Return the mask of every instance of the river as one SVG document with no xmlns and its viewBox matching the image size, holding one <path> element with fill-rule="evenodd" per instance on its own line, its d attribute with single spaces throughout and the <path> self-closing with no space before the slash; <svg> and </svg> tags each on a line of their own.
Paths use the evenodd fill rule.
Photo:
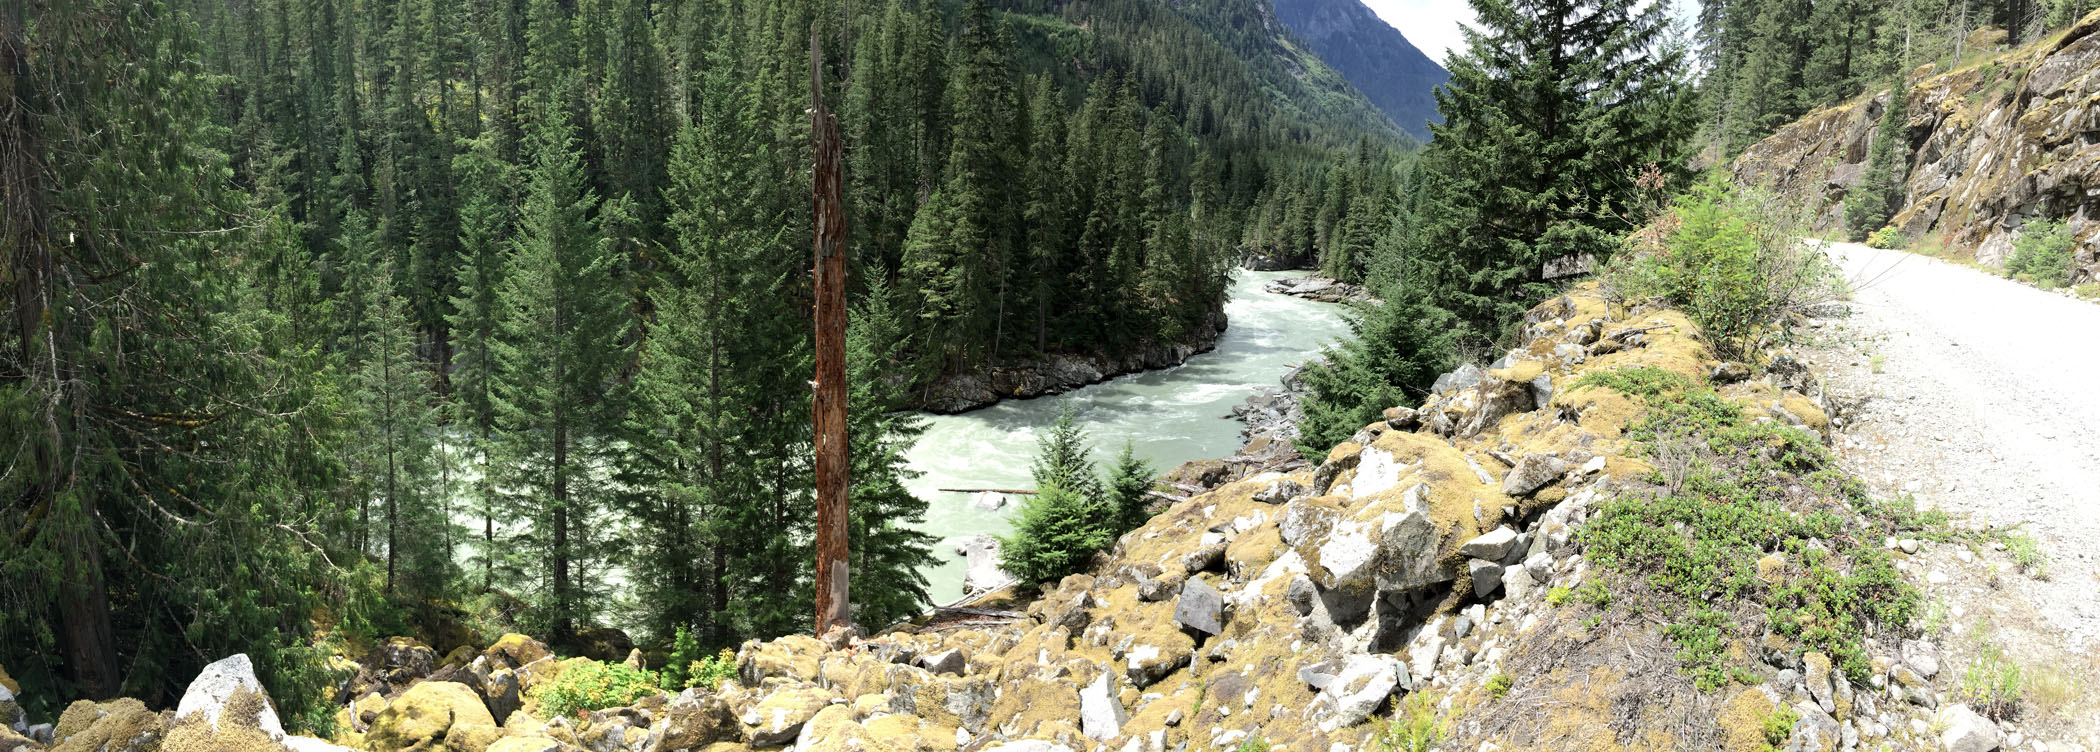
<svg viewBox="0 0 2100 752">
<path fill-rule="evenodd" d="M 941 488 L 1033 488 L 1028 469 L 1039 437 L 1068 405 L 1089 435 L 1097 462 L 1110 461 L 1126 440 L 1162 474 L 1187 461 L 1228 456 L 1240 449 L 1242 425 L 1231 417 L 1231 409 L 1260 388 L 1276 386 L 1289 370 L 1317 355 L 1322 346 L 1350 335 L 1340 307 L 1263 291 L 1263 284 L 1295 273 L 1237 271 L 1226 308 L 1230 324 L 1213 351 L 1195 356 L 1179 367 L 1129 375 L 1060 395 L 1027 400 L 1011 400 L 960 415 L 928 416 L 928 429 L 908 455 L 909 467 L 923 474 L 907 484 L 915 495 L 931 502 L 922 529 L 943 539 L 934 552 L 944 562 L 926 573 L 933 602 L 946 604 L 962 597 L 965 560 L 955 553 L 954 542 L 967 536 L 1008 533 L 1017 504 L 993 512 L 971 507 L 968 494 L 940 492 Z"/>
</svg>

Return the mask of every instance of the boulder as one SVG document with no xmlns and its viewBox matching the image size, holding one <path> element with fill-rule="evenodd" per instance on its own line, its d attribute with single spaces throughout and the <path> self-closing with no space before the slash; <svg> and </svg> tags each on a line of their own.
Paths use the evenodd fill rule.
<svg viewBox="0 0 2100 752">
<path fill-rule="evenodd" d="M 616 628 L 602 627 L 593 627 L 580 630 L 576 637 L 577 652 L 582 656 L 603 662 L 615 662 L 623 660 L 633 649 L 632 640 L 625 632 Z"/>
<path fill-rule="evenodd" d="M 402 688 L 417 680 L 431 675 L 438 665 L 438 654 L 429 646 L 409 637 L 394 637 L 372 649 L 360 662 L 366 679 L 381 681 L 396 689 Z M 382 689 L 373 686 L 371 681 L 363 681 L 367 688 Z"/>
<path fill-rule="evenodd" d="M 1480 559 L 1471 559 L 1468 565 L 1476 598 L 1485 598 L 1502 587 L 1504 568 L 1496 562 Z"/>
<path fill-rule="evenodd" d="M 1056 589 L 1029 606 L 1028 613 L 1042 623 L 1055 627 L 1063 627 L 1073 634 L 1081 633 L 1092 620 L 1090 609 L 1097 603 L 1090 591 L 1095 581 L 1090 575 L 1076 574 L 1065 577 Z"/>
<path fill-rule="evenodd" d="M 497 741 L 488 748 L 485 752 L 559 752 L 561 746 L 555 739 L 539 736 L 510 737 Z"/>
<path fill-rule="evenodd" d="M 1114 673 L 1102 672 L 1080 692 L 1081 708 L 1081 725 L 1084 735 L 1091 739 L 1104 742 L 1120 737 L 1122 727 L 1128 720 L 1128 714 L 1121 701 L 1116 687 Z"/>
<path fill-rule="evenodd" d="M 1382 416 L 1386 422 L 1388 428 L 1395 430 L 1414 430 L 1420 423 L 1420 415 L 1416 409 L 1405 407 L 1392 407 L 1383 411 Z"/>
<path fill-rule="evenodd" d="M 516 669 L 550 657 L 551 653 L 544 644 L 522 634 L 511 633 L 504 635 L 484 651 L 483 655 L 494 667 L 501 668 Z"/>
<path fill-rule="evenodd" d="M 1211 635 L 1223 633 L 1223 596 L 1214 588 L 1199 578 L 1191 578 L 1185 581 L 1176 602 L 1174 620 L 1185 628 Z"/>
<path fill-rule="evenodd" d="M 1462 365 L 1454 371 L 1441 375 L 1432 385 L 1431 393 L 1444 393 L 1472 387 L 1479 384 L 1485 375 L 1485 371 L 1476 365 L 1470 363 Z"/>
<path fill-rule="evenodd" d="M 367 744 L 375 752 L 388 752 L 441 742 L 455 724 L 497 725 L 484 703 L 467 685 L 453 682 L 422 682 L 411 687 L 378 714 L 367 737 Z"/>
<path fill-rule="evenodd" d="M 1461 545 L 1458 552 L 1463 556 L 1492 561 L 1499 561 L 1505 558 L 1518 539 L 1518 532 L 1506 526 L 1500 526 Z"/>
<path fill-rule="evenodd" d="M 282 742 L 286 748 L 293 752 L 354 752 L 349 748 L 315 738 L 296 736 L 288 736 Z"/>
<path fill-rule="evenodd" d="M 967 659 L 960 649 L 949 649 L 943 651 L 921 656 L 917 660 L 919 666 L 930 672 L 937 674 L 949 674 L 959 676 L 966 674 Z"/>
<path fill-rule="evenodd" d="M 1256 492 L 1252 497 L 1253 501 L 1269 504 L 1281 504 L 1306 495 L 1310 493 L 1310 489 L 1305 485 L 1293 480 L 1286 479 L 1277 481 Z"/>
<path fill-rule="evenodd" d="M 0 685 L 0 729 L 5 729 L 20 733 L 26 732 L 28 725 L 26 715 L 19 705 L 15 691 L 4 685 Z"/>
<path fill-rule="evenodd" d="M 267 698 L 267 693 L 255 675 L 253 664 L 245 654 L 236 654 L 205 666 L 189 685 L 179 702 L 173 718 L 177 722 L 195 717 L 215 732 L 219 730 L 221 716 L 225 715 L 238 694 L 244 691 L 253 694 L 259 702 L 259 708 L 242 708 L 255 714 L 252 725 L 273 739 L 282 739 L 285 735 L 279 717 Z"/>
<path fill-rule="evenodd" d="M 1410 687 L 1412 683 L 1406 666 L 1390 655 L 1358 655 L 1349 657 L 1344 665 L 1321 689 L 1311 708 L 1321 730 L 1329 732 L 1361 723 L 1379 709 L 1396 689 Z"/>
<path fill-rule="evenodd" d="M 1805 669 L 1803 680 L 1811 697 L 1825 713 L 1836 713 L 1836 699 L 1833 681 L 1844 681 L 1842 676 L 1833 674 L 1831 660 L 1823 653 L 1811 651 L 1802 656 Z"/>
<path fill-rule="evenodd" d="M 148 710 L 136 699 L 120 698 L 103 704 L 84 700 L 73 703 L 61 715 L 54 731 L 54 749 L 77 750 L 92 750 L 96 752 L 152 752 L 160 747 L 167 734 L 167 726 L 162 716 Z"/>
<path fill-rule="evenodd" d="M 1009 505 L 1009 498 L 1005 495 L 987 491 L 974 494 L 969 501 L 969 506 L 973 509 L 995 512 L 1005 508 Z"/>
<path fill-rule="evenodd" d="M 752 748 L 774 748 L 786 746 L 797 739 L 805 725 L 839 696 L 832 690 L 811 686 L 779 690 L 759 703 L 739 719 Z"/>
<path fill-rule="evenodd" d="M 484 655 L 473 660 L 461 674 L 461 679 L 480 696 L 492 716 L 499 725 L 505 722 L 512 713 L 522 707 L 522 686 L 514 671 L 494 666 Z"/>
<path fill-rule="evenodd" d="M 1513 497 L 1528 495 L 1549 484 L 1566 473 L 1570 468 L 1565 461 L 1553 456 L 1534 454 L 1529 454 L 1520 459 L 1517 464 L 1503 479 L 1502 490 L 1504 494 Z"/>
<path fill-rule="evenodd" d="M 740 739 L 741 730 L 729 706 L 714 693 L 688 688 L 683 691 L 668 705 L 660 719 L 651 726 L 649 738 L 645 747 L 646 752 L 665 752 L 672 750 L 703 748 L 712 743 Z"/>
<path fill-rule="evenodd" d="M 987 534 L 965 538 L 955 546 L 958 554 L 965 557 L 967 567 L 964 582 L 965 591 L 971 593 L 987 592 L 1015 584 L 1016 578 L 1000 569 L 1001 547 L 997 539 Z"/>
<path fill-rule="evenodd" d="M 1218 568 L 1224 561 L 1227 548 L 1227 544 L 1220 543 L 1202 547 L 1190 552 L 1182 557 L 1183 570 L 1190 575 Z"/>
<path fill-rule="evenodd" d="M 1132 684 L 1141 689 L 1150 686 L 1181 668 L 1191 664 L 1194 645 L 1183 635 L 1175 633 L 1176 640 L 1148 640 L 1140 637 L 1124 655 L 1125 674 Z"/>
<path fill-rule="evenodd" d="M 1940 742 L 1946 752 L 1990 752 L 2001 748 L 2004 743 L 2003 733 L 1993 722 L 1976 713 L 1966 705 L 1958 704 L 1948 706 L 1937 713 L 1934 725 L 1943 729 L 1939 735 Z"/>
</svg>

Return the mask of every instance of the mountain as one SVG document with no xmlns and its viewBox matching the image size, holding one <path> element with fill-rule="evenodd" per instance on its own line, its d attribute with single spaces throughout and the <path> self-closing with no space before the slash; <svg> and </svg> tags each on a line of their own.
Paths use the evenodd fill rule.
<svg viewBox="0 0 2100 752">
<path fill-rule="evenodd" d="M 1317 55 L 1341 74 L 1406 132 L 1425 141 L 1429 138 L 1428 123 L 1439 120 L 1432 91 L 1447 80 L 1449 73 L 1358 0 L 1274 0 L 1275 16 L 1310 45 Z"/>
</svg>

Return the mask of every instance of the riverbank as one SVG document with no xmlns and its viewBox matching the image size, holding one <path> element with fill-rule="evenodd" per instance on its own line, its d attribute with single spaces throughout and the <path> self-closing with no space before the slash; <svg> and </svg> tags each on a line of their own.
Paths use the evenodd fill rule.
<svg viewBox="0 0 2100 752">
<path fill-rule="evenodd" d="M 1343 311 L 1335 306 L 1266 292 L 1263 286 L 1287 273 L 1236 271 L 1225 311 L 1231 325 L 1207 352 L 1191 353 L 1180 366 L 1134 373 L 1037 399 L 1006 399 L 985 408 L 957 414 L 928 414 L 926 431 L 906 457 L 911 469 L 920 473 L 906 487 L 931 504 L 925 520 L 915 527 L 944 540 L 936 550 L 941 563 L 925 571 L 934 603 L 949 603 L 963 596 L 970 566 L 968 553 L 958 550 L 972 537 L 1008 534 L 1015 507 L 993 508 L 973 503 L 973 494 L 945 492 L 940 489 L 1033 489 L 1029 468 L 1040 434 L 1068 408 L 1087 432 L 1095 461 L 1107 461 L 1128 442 L 1136 455 L 1163 473 L 1191 461 L 1232 456 L 1247 449 L 1247 426 L 1231 416 L 1252 395 L 1279 388 L 1279 378 L 1319 355 L 1320 348 L 1350 335 Z"/>
<path fill-rule="evenodd" d="M 1268 292 L 1328 303 L 1379 303 L 1363 286 L 1317 275 L 1288 277 L 1271 281 L 1264 288 Z"/>
<path fill-rule="evenodd" d="M 1199 327 L 1198 335 L 1185 342 L 1147 345 L 1134 352 L 1116 356 L 1105 354 L 1058 354 L 989 367 L 980 371 L 942 376 L 926 389 L 925 397 L 915 408 L 948 416 L 992 406 L 1006 399 L 1025 399 L 1060 394 L 1125 375 L 1180 366 L 1194 356 L 1212 351 L 1228 327 L 1227 314 L 1222 310 L 1215 313 L 1211 327 Z"/>
</svg>

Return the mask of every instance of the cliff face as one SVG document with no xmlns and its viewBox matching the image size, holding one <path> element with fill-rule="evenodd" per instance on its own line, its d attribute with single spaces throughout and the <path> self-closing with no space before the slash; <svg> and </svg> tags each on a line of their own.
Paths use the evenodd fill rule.
<svg viewBox="0 0 2100 752">
<path fill-rule="evenodd" d="M 1950 244 L 1975 248 L 1979 263 L 2001 265 L 2026 221 L 2037 218 L 2063 219 L 2081 239 L 2077 260 L 2089 276 L 2100 275 L 2095 245 L 2100 236 L 2100 12 L 2095 12 L 2056 37 L 2006 53 L 1984 63 L 1940 74 L 1928 66 L 1911 76 L 1907 112 L 1910 165 L 1905 202 L 1891 223 L 1912 239 L 1938 232 Z M 1842 197 L 1863 178 L 1868 151 L 1890 96 L 1883 94 L 1817 111 L 1751 147 L 1731 167 L 1739 182 L 1770 184 L 1785 193 L 1820 199 L 1819 226 L 1825 230 L 1842 224 Z"/>
<path fill-rule="evenodd" d="M 1276 17 L 1310 45 L 1316 54 L 1334 68 L 1407 133 L 1425 141 L 1429 139 L 1428 123 L 1440 120 L 1432 92 L 1449 78 L 1449 73 L 1358 0 L 1274 0 Z"/>
</svg>

